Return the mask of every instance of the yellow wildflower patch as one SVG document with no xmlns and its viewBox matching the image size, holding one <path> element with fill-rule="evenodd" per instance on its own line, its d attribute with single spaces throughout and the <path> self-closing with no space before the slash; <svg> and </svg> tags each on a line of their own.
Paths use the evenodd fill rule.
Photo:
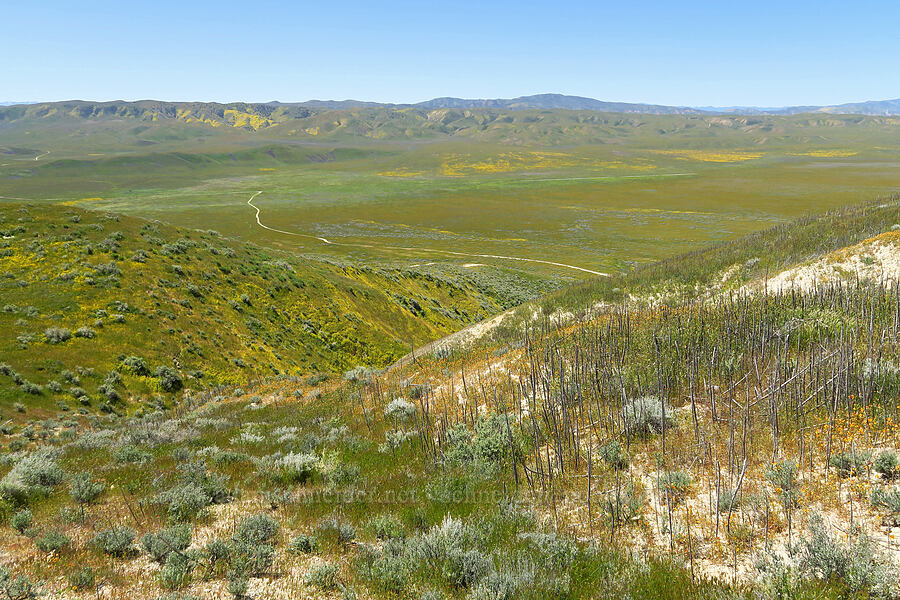
<svg viewBox="0 0 900 600">
<path fill-rule="evenodd" d="M 377 173 L 379 176 L 392 177 L 413 177 L 422 175 L 425 173 L 422 171 L 417 171 L 404 168 L 397 169 L 379 172 Z"/>
<path fill-rule="evenodd" d="M 76 206 L 82 203 L 103 201 L 103 198 L 99 197 L 93 197 L 89 198 L 84 198 L 76 200 L 65 201 L 60 203 L 60 205 L 65 206 Z"/>
<path fill-rule="evenodd" d="M 651 153 L 675 157 L 686 160 L 692 160 L 702 162 L 729 163 L 758 159 L 764 156 L 764 153 L 759 152 L 739 151 L 686 150 L 651 150 Z"/>
<path fill-rule="evenodd" d="M 262 128 L 271 126 L 276 124 L 275 121 L 262 116 L 251 113 L 243 112 L 233 109 L 226 109 L 224 112 L 226 119 L 231 119 L 233 127 L 239 128 L 244 127 L 249 127 L 255 130 Z"/>
<path fill-rule="evenodd" d="M 184 119 L 186 123 L 199 122 L 207 124 L 213 127 L 219 127 L 223 124 L 216 120 L 206 117 L 188 117 Z"/>
<path fill-rule="evenodd" d="M 858 154 L 858 151 L 841 150 L 833 149 L 831 150 L 817 150 L 799 153 L 794 153 L 795 156 L 806 156 L 819 158 L 848 157 Z"/>
<path fill-rule="evenodd" d="M 494 157 L 478 161 L 473 161 L 467 156 L 452 155 L 442 165 L 442 174 L 450 176 L 459 176 L 469 174 L 483 174 L 502 173 L 530 169 L 556 168 L 574 166 L 583 162 L 577 158 L 567 154 L 554 152 L 512 152 L 500 154 Z"/>
</svg>

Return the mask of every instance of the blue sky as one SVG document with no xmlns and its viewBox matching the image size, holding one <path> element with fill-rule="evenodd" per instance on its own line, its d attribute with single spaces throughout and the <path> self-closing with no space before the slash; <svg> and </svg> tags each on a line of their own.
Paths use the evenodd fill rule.
<svg viewBox="0 0 900 600">
<path fill-rule="evenodd" d="M 44 0 L 6 4 L 0 23 L 0 101 L 101 100 L 121 99 L 287 101 L 348 98 L 392 102 L 415 102 L 439 96 L 494 98 L 549 92 L 588 96 L 605 100 L 687 105 L 760 105 L 824 104 L 900 97 L 900 2 L 893 0 L 847 2 L 790 0 L 749 3 L 656 1 L 620 2 L 558 0 L 554 2 L 470 1 L 416 2 L 396 0 L 358 2 L 184 1 L 129 2 Z"/>
</svg>

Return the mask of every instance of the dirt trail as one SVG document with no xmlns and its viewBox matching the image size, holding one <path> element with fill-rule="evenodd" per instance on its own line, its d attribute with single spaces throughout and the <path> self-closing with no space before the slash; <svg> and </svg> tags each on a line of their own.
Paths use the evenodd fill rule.
<svg viewBox="0 0 900 600">
<path fill-rule="evenodd" d="M 408 247 L 382 246 L 367 244 L 332 242 L 322 237 L 280 230 L 264 225 L 260 219 L 260 208 L 253 204 L 253 200 L 264 192 L 258 191 L 251 196 L 246 203 L 256 210 L 256 222 L 260 227 L 275 232 L 295 236 L 316 239 L 326 244 L 340 246 L 377 249 L 440 253 L 450 255 L 477 258 L 488 258 L 545 264 L 584 272 L 599 276 L 610 276 L 605 273 L 581 267 L 552 261 L 511 256 L 487 254 L 475 254 L 439 249 L 423 247 Z"/>
<path fill-rule="evenodd" d="M 319 240 L 327 244 L 333 244 L 328 240 L 321 237 L 276 229 L 263 224 L 260 219 L 260 208 L 253 203 L 253 200 L 258 196 L 264 192 L 262 191 L 257 191 L 248 199 L 247 204 L 254 208 L 257 211 L 255 215 L 257 224 L 261 227 L 267 230 L 288 235 L 311 238 Z"/>
</svg>

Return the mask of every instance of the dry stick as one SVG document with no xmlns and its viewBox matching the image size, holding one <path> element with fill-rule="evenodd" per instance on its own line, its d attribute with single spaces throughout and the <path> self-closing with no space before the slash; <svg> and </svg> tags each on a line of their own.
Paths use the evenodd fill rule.
<svg viewBox="0 0 900 600">
<path fill-rule="evenodd" d="M 510 454 L 513 466 L 515 483 L 516 494 L 518 495 L 519 487 L 519 480 L 517 464 L 518 461 L 517 454 L 514 444 L 513 438 L 509 421 L 508 411 L 504 413 L 505 417 L 508 436 L 510 447 Z"/>
<path fill-rule="evenodd" d="M 718 508 L 719 500 L 721 497 L 721 470 L 718 457 L 717 455 L 715 462 L 716 474 L 716 511 L 715 509 L 716 523 L 715 531 L 717 539 L 719 534 L 720 512 Z"/>
<path fill-rule="evenodd" d="M 131 504 L 125 494 L 124 490 L 121 486 L 119 489 L 120 493 L 128 508 L 131 514 L 139 528 L 143 529 L 143 526 L 141 522 L 138 518 L 131 505 Z"/>
<path fill-rule="evenodd" d="M 690 506 L 687 506 L 687 526 L 688 544 L 690 565 L 691 575 L 692 581 L 695 577 L 694 564 L 694 558 L 692 545 L 691 526 L 691 519 Z"/>
<path fill-rule="evenodd" d="M 735 501 L 742 484 L 748 465 L 747 461 L 747 457 L 745 457 L 743 467 L 737 484 L 731 498 L 728 515 L 727 517 L 726 530 L 730 533 L 730 523 Z"/>
<path fill-rule="evenodd" d="M 588 507 L 588 518 L 590 530 L 590 537 L 593 538 L 592 506 L 591 503 L 592 481 L 592 459 L 593 451 L 589 446 L 587 459 L 588 463 L 588 491 L 587 495 Z"/>
<path fill-rule="evenodd" d="M 695 375 L 697 371 L 697 365 L 696 363 L 697 359 L 695 354 L 690 373 L 690 394 L 692 414 L 694 425 L 695 435 L 695 439 L 698 445 L 700 441 L 699 434 L 699 427 L 695 396 L 695 390 L 694 386 L 695 382 Z"/>
</svg>

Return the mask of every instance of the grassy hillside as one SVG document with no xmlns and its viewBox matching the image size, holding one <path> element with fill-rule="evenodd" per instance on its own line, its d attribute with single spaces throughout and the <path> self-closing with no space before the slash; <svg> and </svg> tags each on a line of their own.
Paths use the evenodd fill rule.
<svg viewBox="0 0 900 600">
<path fill-rule="evenodd" d="M 900 224 L 900 195 L 895 194 L 860 205 L 847 206 L 822 214 L 814 214 L 737 239 L 638 267 L 631 270 L 565 287 L 535 301 L 546 315 L 558 310 L 576 311 L 585 309 L 598 302 L 621 302 L 626 295 L 639 302 L 643 299 L 672 303 L 687 302 L 715 291 L 728 293 L 753 280 L 765 279 L 796 265 L 858 243 L 888 231 Z M 847 277 L 852 280 L 854 273 L 848 273 Z"/>
<path fill-rule="evenodd" d="M 815 216 L 610 278 L 572 287 L 525 306 L 480 343 L 456 353 L 446 348 L 398 370 L 398 381 L 411 376 L 434 392 L 419 406 L 436 461 L 459 438 L 454 425 L 462 420 L 473 427 L 488 414 L 510 419 L 508 472 L 518 477 L 519 491 L 543 507 L 556 526 L 580 536 L 616 540 L 621 548 L 667 556 L 698 573 L 762 583 L 761 597 L 895 598 L 900 586 L 894 570 L 900 554 L 897 547 L 900 388 L 899 281 L 874 267 L 866 280 L 849 271 L 816 286 L 762 293 L 738 293 L 738 288 L 816 258 L 843 255 L 861 241 L 882 242 L 896 255 L 895 230 L 900 219 L 900 197 Z"/>
<path fill-rule="evenodd" d="M 250 133 L 262 132 L 269 136 L 306 140 L 413 140 L 457 136 L 475 140 L 518 144 L 567 145 L 597 142 L 604 138 L 619 139 L 638 137 L 665 136 L 702 138 L 710 136 L 710 130 L 731 130 L 733 136 L 755 132 L 775 137 L 823 128 L 829 129 L 897 127 L 897 117 L 881 116 L 807 114 L 792 116 L 756 115 L 674 115 L 630 114 L 611 111 L 548 109 L 415 107 L 356 107 L 339 110 L 304 105 L 235 103 L 231 104 L 145 101 L 139 102 L 81 102 L 74 101 L 0 107 L 0 128 L 11 132 L 37 127 L 64 132 L 74 127 L 109 128 L 133 134 L 153 143 L 154 132 L 174 131 L 172 124 L 187 125 L 180 138 L 230 136 L 236 130 Z"/>
<path fill-rule="evenodd" d="M 98 587 L 132 598 L 438 598 L 458 600 L 580 598 L 838 599 L 895 598 L 900 585 L 896 576 L 900 431 L 898 282 L 861 282 L 794 293 L 673 297 L 666 305 L 612 304 L 574 322 L 539 319 L 466 351 L 436 353 L 386 376 L 355 368 L 338 381 L 272 379 L 216 396 L 200 394 L 136 418 L 46 416 L 41 411 L 5 412 L 0 482 L 0 545 L 13 560 L 0 585 L 43 583 L 44 590 L 73 598 L 93 597 Z M 766 250 L 760 269 L 792 264 L 880 231 L 898 215 L 897 200 L 805 220 L 684 259 L 675 287 L 682 290 L 707 283 L 718 268 Z M 634 290 L 652 291 L 666 282 L 660 266 L 621 277 Z"/>
<path fill-rule="evenodd" d="M 415 346 L 493 313 L 513 300 L 460 274 L 456 277 L 308 260 L 228 239 L 214 232 L 186 230 L 144 220 L 56 205 L 34 206 L 7 204 L 0 207 L 0 291 L 0 355 L 5 366 L 0 379 L 0 407 L 18 402 L 45 407 L 81 401 L 95 406 L 110 399 L 178 391 L 181 385 L 195 389 L 282 374 L 295 375 L 343 370 L 358 364 L 382 366 Z M 182 382 L 167 387 L 154 373 L 161 366 L 172 370 Z M 130 366 L 126 357 L 141 358 L 148 368 Z"/>
</svg>

